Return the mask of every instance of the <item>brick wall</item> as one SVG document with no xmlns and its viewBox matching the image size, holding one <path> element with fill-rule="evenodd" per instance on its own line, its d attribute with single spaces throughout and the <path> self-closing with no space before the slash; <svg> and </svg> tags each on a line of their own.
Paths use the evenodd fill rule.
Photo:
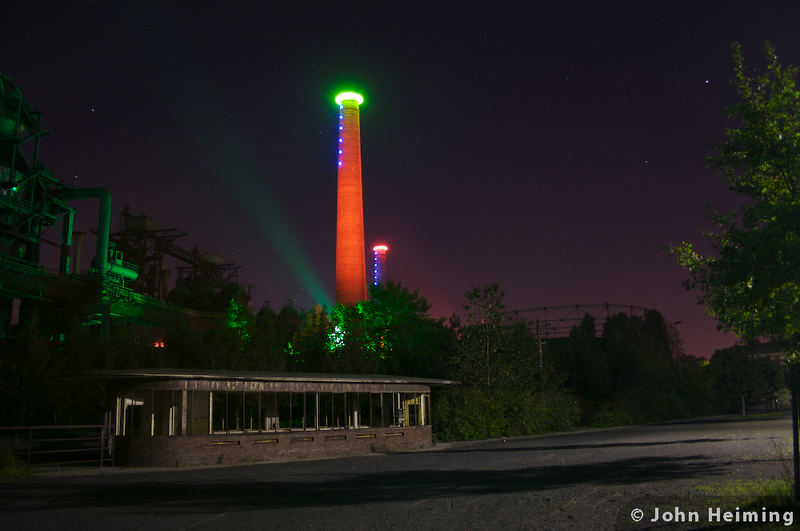
<svg viewBox="0 0 800 531">
<path fill-rule="evenodd" d="M 279 458 L 327 457 L 378 452 L 398 451 L 431 446 L 431 426 L 375 429 L 272 432 L 178 436 L 155 436 L 151 437 L 117 436 L 114 442 L 115 464 L 134 466 L 172 466 L 226 464 L 266 461 Z"/>
</svg>

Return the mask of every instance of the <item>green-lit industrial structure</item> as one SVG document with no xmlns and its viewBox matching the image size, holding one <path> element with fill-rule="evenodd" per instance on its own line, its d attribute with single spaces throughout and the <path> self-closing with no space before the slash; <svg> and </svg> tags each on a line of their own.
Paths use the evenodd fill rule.
<svg viewBox="0 0 800 531">
<path fill-rule="evenodd" d="M 111 234 L 112 197 L 104 188 L 75 189 L 62 183 L 39 160 L 40 140 L 49 134 L 42 126 L 41 114 L 27 103 L 20 88 L 4 75 L 0 74 L 0 337 L 10 337 L 14 323 L 24 322 L 37 302 L 61 304 L 75 307 L 84 323 L 99 325 L 101 335 L 107 335 L 111 321 L 118 319 L 146 326 L 160 328 L 179 323 L 199 329 L 219 326 L 224 318 L 220 313 L 194 311 L 166 302 L 168 274 L 162 267 L 162 258 L 170 255 L 184 264 L 183 275 L 232 276 L 236 268 L 215 256 L 180 248 L 173 240 L 185 234 L 172 229 L 160 229 L 154 221 L 143 215 L 133 217 L 126 207 L 123 213 L 123 226 L 120 232 Z M 96 245 L 91 266 L 81 272 L 78 267 L 83 234 L 74 233 L 73 222 L 77 211 L 72 202 L 84 199 L 97 200 L 99 210 L 96 232 Z M 52 243 L 60 247 L 58 268 L 47 268 L 42 263 L 42 244 Z M 58 226 L 59 242 L 49 242 L 43 239 L 43 230 Z"/>
</svg>

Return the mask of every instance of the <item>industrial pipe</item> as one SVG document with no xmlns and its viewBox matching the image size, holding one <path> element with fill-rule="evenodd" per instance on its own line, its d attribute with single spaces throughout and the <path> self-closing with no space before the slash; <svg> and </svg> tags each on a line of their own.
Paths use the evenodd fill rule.
<svg viewBox="0 0 800 531">
<path fill-rule="evenodd" d="M 109 192 L 103 188 L 99 187 L 79 189 L 69 189 L 59 190 L 54 193 L 56 197 L 66 200 L 74 200 L 98 198 L 100 202 L 98 221 L 96 252 L 96 266 L 100 276 L 104 277 L 108 268 L 108 246 L 110 231 L 111 207 L 111 196 Z"/>
</svg>

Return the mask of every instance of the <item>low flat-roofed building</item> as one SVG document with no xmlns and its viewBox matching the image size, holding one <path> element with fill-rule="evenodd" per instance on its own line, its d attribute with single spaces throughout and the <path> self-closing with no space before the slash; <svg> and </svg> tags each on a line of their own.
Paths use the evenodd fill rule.
<svg viewBox="0 0 800 531">
<path fill-rule="evenodd" d="M 250 462 L 292 457 L 316 457 L 404 450 L 432 445 L 430 387 L 456 384 L 448 380 L 391 376 L 217 371 L 172 369 L 107 370 L 92 375 L 106 382 L 111 402 L 111 417 L 114 422 L 114 463 L 120 465 L 149 466 L 174 466 Z"/>
</svg>

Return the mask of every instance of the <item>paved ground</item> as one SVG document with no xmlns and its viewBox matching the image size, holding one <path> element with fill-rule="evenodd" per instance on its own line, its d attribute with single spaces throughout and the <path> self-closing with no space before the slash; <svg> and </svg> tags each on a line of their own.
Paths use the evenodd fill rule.
<svg viewBox="0 0 800 531">
<path fill-rule="evenodd" d="M 702 421 L 621 428 L 494 441 L 437 445 L 436 449 L 411 453 L 225 467 L 158 470 L 51 471 L 15 481 L 0 483 L 0 522 L 4 529 L 102 529 L 106 530 L 183 529 L 609 529 L 632 526 L 630 511 L 639 505 L 645 512 L 645 522 L 652 517 L 654 505 L 675 504 L 698 484 L 712 485 L 728 480 L 782 476 L 791 470 L 791 423 L 788 415 L 763 417 L 706 419 Z"/>
</svg>

